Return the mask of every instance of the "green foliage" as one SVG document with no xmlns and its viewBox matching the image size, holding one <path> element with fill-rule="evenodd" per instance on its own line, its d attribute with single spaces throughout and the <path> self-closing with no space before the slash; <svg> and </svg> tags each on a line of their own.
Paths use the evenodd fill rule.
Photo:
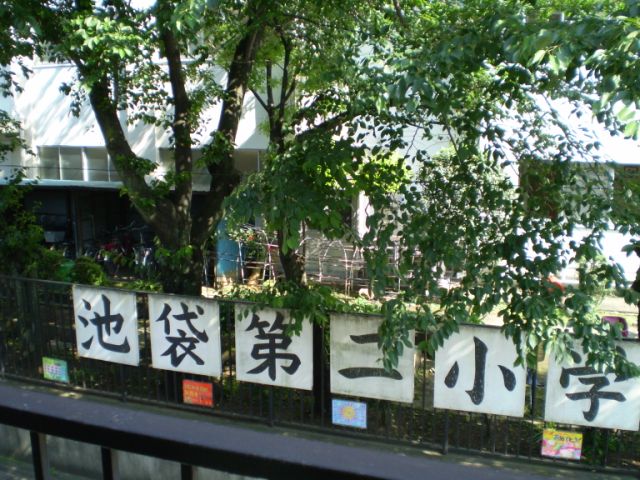
<svg viewBox="0 0 640 480">
<path fill-rule="evenodd" d="M 127 283 L 122 287 L 137 291 L 162 292 L 163 290 L 162 284 L 158 280 L 148 279 L 136 279 Z"/>
<path fill-rule="evenodd" d="M 255 308 L 268 307 L 290 309 L 295 324 L 293 330 L 298 332 L 305 318 L 319 325 L 328 326 L 329 315 L 331 312 L 380 314 L 381 305 L 377 302 L 373 302 L 365 299 L 356 299 L 335 293 L 330 287 L 319 285 L 302 286 L 291 282 L 282 282 L 276 283 L 268 282 L 260 289 L 253 288 L 240 285 L 235 286 L 229 291 L 224 293 L 224 299 L 246 301 L 255 303 Z"/>
<path fill-rule="evenodd" d="M 60 86 L 62 92 L 72 97 L 71 112 L 77 115 L 90 104 L 106 145 L 127 194 L 145 221 L 154 229 L 164 248 L 179 259 L 186 259 L 183 253 L 193 249 L 196 261 L 222 215 L 222 203 L 241 180 L 233 162 L 233 147 L 256 52 L 261 42 L 263 24 L 278 8 L 260 0 L 234 1 L 195 0 L 186 2 L 157 2 L 149 8 L 140 9 L 126 1 L 43 2 L 10 0 L 0 5 L 0 25 L 6 33 L 0 36 L 7 48 L 0 57 L 2 80 L 3 93 L 9 93 L 14 74 L 12 60 L 21 55 L 32 60 L 38 58 L 74 64 L 77 78 Z M 137 157 L 119 117 L 121 112 L 126 112 L 127 121 L 137 127 L 158 127 L 166 130 L 174 160 L 162 166 L 163 179 L 149 182 L 148 175 L 159 167 L 155 160 Z M 160 267 L 168 269 L 162 276 L 166 291 L 198 292 L 202 273 L 186 264 L 178 265 L 166 258 Z M 194 167 L 206 167 L 214 179 L 203 209 L 193 214 L 192 207 Z M 193 161 L 192 148 L 210 140 L 200 165 Z M 218 122 L 210 121 L 211 109 L 222 107 Z"/>
<path fill-rule="evenodd" d="M 373 112 L 383 115 L 379 107 L 385 92 L 384 84 L 375 82 L 360 66 L 364 43 L 378 40 L 382 32 L 375 32 L 375 19 L 384 12 L 384 2 L 319 1 L 297 0 L 279 3 L 269 19 L 264 44 L 258 56 L 253 93 L 268 115 L 269 148 L 262 170 L 236 192 L 230 203 L 230 211 L 244 221 L 261 215 L 271 228 L 279 232 L 279 248 L 284 255 L 291 254 L 300 249 L 302 226 L 319 231 L 328 238 L 356 238 L 349 223 L 344 222 L 345 213 L 350 211 L 354 199 L 362 192 L 392 191 L 405 171 L 401 159 L 390 149 L 373 146 L 354 140 L 355 133 Z M 295 101 L 290 97 L 295 90 Z"/>
<path fill-rule="evenodd" d="M 98 264 L 92 257 L 81 256 L 76 259 L 70 274 L 70 280 L 75 283 L 100 286 L 105 285 L 108 283 L 106 274 L 100 264 Z"/>
<path fill-rule="evenodd" d="M 355 237 L 342 220 L 354 197 L 364 191 L 372 206 L 368 235 L 362 241 L 375 291 L 381 297 L 388 281 L 388 248 L 400 247 L 399 274 L 407 290 L 384 305 L 383 345 L 387 366 L 395 362 L 414 326 L 430 334 L 423 347 L 433 351 L 464 322 L 475 322 L 499 308 L 505 332 L 518 343 L 522 362 L 540 347 L 567 355 L 575 332 L 592 363 L 603 368 L 628 368 L 614 345 L 618 332 L 595 316 L 594 297 L 603 286 L 625 288 L 619 267 L 598 262 L 601 238 L 611 223 L 638 237 L 638 217 L 629 209 L 615 209 L 598 178 L 574 164 L 599 165 L 598 142 L 581 134 L 572 124 L 593 114 L 607 129 L 636 138 L 639 133 L 637 109 L 640 86 L 638 2 L 488 0 L 376 2 L 297 0 L 279 2 L 190 0 L 185 2 L 159 2 L 150 9 L 136 10 L 126 2 L 10 2 L 11 9 L 0 6 L 1 38 L 9 50 L 0 56 L 3 65 L 14 55 L 43 54 L 78 65 L 80 83 L 65 88 L 80 102 L 87 93 L 100 116 L 107 145 L 133 202 L 163 241 L 158 253 L 165 290 L 199 293 L 199 255 L 221 215 L 223 203 L 243 221 L 260 215 L 278 232 L 281 254 L 300 248 L 302 225 L 317 229 L 330 238 Z M 233 166 L 232 152 L 241 108 L 233 101 L 249 87 L 267 114 L 270 145 L 261 170 L 238 189 L 239 177 Z M 160 182 L 150 185 L 143 178 L 155 165 L 132 154 L 116 115 L 126 107 L 129 119 L 171 129 L 176 168 Z M 283 283 L 264 293 L 264 303 L 291 309 L 322 324 L 334 300 L 325 290 Z M 201 215 L 191 216 L 192 143 L 211 136 L 201 161 L 214 178 Z M 11 249 L 34 243 L 37 232 L 7 230 L 7 260 L 33 264 L 33 259 L 8 255 Z M 548 279 L 573 261 L 581 265 L 579 283 L 561 292 Z M 201 114 L 216 104 L 223 108 L 217 134 Z M 446 290 L 438 282 L 447 270 L 460 273 L 459 281 Z M 220 66 L 228 76 L 227 87 L 222 87 L 212 63 Z M 446 142 L 453 150 L 436 156 L 431 145 Z M 572 239 L 578 227 L 588 232 L 583 238 Z M 155 61 L 157 54 L 167 59 L 165 70 Z M 633 188 L 625 188 L 624 198 L 634 198 Z M 2 268 L 30 270 L 10 263 Z M 558 104 L 573 112 L 567 119 Z M 28 222 L 15 216 L 12 223 Z"/>
<path fill-rule="evenodd" d="M 601 430 L 593 428 L 587 428 L 584 433 L 583 442 L 582 461 L 588 464 L 595 465 L 602 465 L 606 463 L 608 457 L 614 452 L 619 452 L 624 449 L 623 440 L 620 436 L 613 433 L 607 430 Z"/>
<path fill-rule="evenodd" d="M 159 267 L 158 274 L 158 280 L 162 283 L 164 291 L 172 293 L 178 292 L 190 295 L 201 295 L 201 288 L 199 276 L 202 274 L 202 264 L 197 264 L 194 260 L 194 254 L 195 250 L 193 245 L 188 245 L 174 249 L 170 249 L 163 246 L 156 239 L 156 244 L 155 259 Z M 196 271 L 198 276 L 192 275 Z M 193 282 L 195 276 L 198 280 Z M 150 282 L 151 287 L 154 282 Z"/>
<path fill-rule="evenodd" d="M 19 148 L 23 148 L 24 146 L 23 142 L 20 136 L 20 124 L 5 111 L 0 109 L 0 137 L 2 140 L 0 143 L 0 160 L 4 160 L 7 154 Z M 2 89 L 3 85 L 0 85 L 0 89 Z"/>
<path fill-rule="evenodd" d="M 371 196 L 375 212 L 368 220 L 367 257 L 378 296 L 385 292 L 387 249 L 400 246 L 399 274 L 408 288 L 385 308 L 384 348 L 391 362 L 396 358 L 409 328 L 418 328 L 430 334 L 423 347 L 433 352 L 462 322 L 475 322 L 497 308 L 504 322 L 503 331 L 517 342 L 522 362 L 533 358 L 538 345 L 565 357 L 573 345 L 572 334 L 576 334 L 590 361 L 599 368 L 624 368 L 638 372 L 637 366 L 625 364 L 614 344 L 620 333 L 601 322 L 595 313 L 595 301 L 603 286 L 625 287 L 620 267 L 599 261 L 601 238 L 612 222 L 610 195 L 606 192 L 607 177 L 576 166 L 577 159 L 601 172 L 597 141 L 582 134 L 571 123 L 592 109 L 600 122 L 613 131 L 625 131 L 635 122 L 631 105 L 639 95 L 635 72 L 640 64 L 628 46 L 633 44 L 638 24 L 629 13 L 636 4 L 610 4 L 590 3 L 590 8 L 555 2 L 485 1 L 416 3 L 403 11 L 403 28 L 395 29 L 393 20 L 388 20 L 389 40 L 375 45 L 369 61 L 372 69 L 383 63 L 389 101 L 400 125 L 416 127 L 415 137 L 423 138 L 406 157 L 414 162 L 418 181 L 405 183 L 395 195 Z M 571 261 L 581 265 L 578 285 L 568 287 L 564 293 L 547 280 L 566 267 Z M 452 152 L 435 156 L 428 143 L 444 139 L 452 144 Z M 446 272 L 460 273 L 449 289 L 442 288 L 439 282 Z M 588 232 L 583 238 L 573 236 L 579 226 Z M 416 311 L 407 312 L 405 302 L 416 302 Z M 387 123 L 376 118 L 373 123 L 382 131 Z M 570 121 L 558 107 L 574 112 Z"/>
<path fill-rule="evenodd" d="M 0 272 L 5 274 L 31 276 L 38 278 L 53 278 L 62 262 L 62 257 L 53 252 L 49 252 L 44 246 L 44 236 L 42 228 L 37 225 L 35 215 L 30 211 L 25 209 L 23 203 L 24 197 L 29 187 L 22 184 L 24 173 L 19 171 L 13 177 L 9 178 L 6 185 L 0 187 Z"/>
<path fill-rule="evenodd" d="M 546 88 L 564 88 L 564 94 L 578 97 L 590 105 L 598 120 L 613 132 L 623 132 L 627 137 L 638 138 L 638 123 L 640 119 L 636 114 L 637 85 L 634 79 L 638 72 L 637 53 L 639 46 L 640 25 L 637 20 L 638 5 L 636 1 L 620 2 L 587 2 L 583 5 L 571 5 L 567 2 L 547 2 L 535 12 L 530 12 L 526 18 L 507 17 L 500 26 L 511 32 L 507 40 L 509 53 L 513 54 L 515 59 L 542 74 Z"/>
<path fill-rule="evenodd" d="M 611 208 L 613 218 L 619 231 L 630 236 L 631 240 L 623 249 L 629 255 L 635 254 L 640 259 L 640 204 L 637 200 L 640 196 L 640 169 L 621 166 L 615 170 L 613 203 Z M 638 305 L 639 312 L 638 317 L 640 322 L 640 266 L 636 272 L 636 277 L 632 283 L 630 288 L 622 292 L 626 302 Z"/>
<path fill-rule="evenodd" d="M 42 255 L 38 262 L 38 278 L 67 282 L 71 282 L 71 272 L 75 264 L 74 261 L 66 258 L 61 251 L 54 249 L 42 249 Z"/>
<path fill-rule="evenodd" d="M 229 238 L 240 243 L 243 250 L 244 258 L 248 260 L 264 260 L 266 253 L 266 247 L 267 239 L 266 234 L 255 228 L 248 225 L 244 225 L 240 227 L 229 229 L 227 233 Z"/>
</svg>

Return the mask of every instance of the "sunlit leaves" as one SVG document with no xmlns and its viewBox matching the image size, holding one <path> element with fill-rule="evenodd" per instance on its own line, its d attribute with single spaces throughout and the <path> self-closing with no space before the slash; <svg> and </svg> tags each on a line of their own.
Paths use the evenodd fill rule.
<svg viewBox="0 0 640 480">
<path fill-rule="evenodd" d="M 638 22 L 617 9 L 621 5 L 571 5 L 560 2 L 537 2 L 535 9 L 527 2 L 512 1 L 428 2 L 406 12 L 411 27 L 392 35 L 393 47 L 378 50 L 394 77 L 388 91 L 394 108 L 406 115 L 406 124 L 420 128 L 425 139 L 432 139 L 442 132 L 455 147 L 449 156 L 436 156 L 426 148 L 415 158 L 423 173 L 416 185 L 403 188 L 402 197 L 390 210 L 379 204 L 368 222 L 372 246 L 367 256 L 380 294 L 385 289 L 387 249 L 401 252 L 397 272 L 405 286 L 403 298 L 417 305 L 416 321 L 430 336 L 426 346 L 434 350 L 450 332 L 446 322 L 473 322 L 498 309 L 505 331 L 523 350 L 521 360 L 532 360 L 539 345 L 559 353 L 569 351 L 572 331 L 584 336 L 584 345 L 599 366 L 618 364 L 611 333 L 595 315 L 594 304 L 603 287 L 625 285 L 620 269 L 598 256 L 600 237 L 611 226 L 611 180 L 606 168 L 600 169 L 597 142 L 586 139 L 557 111 L 554 102 L 563 99 L 578 115 L 590 104 L 600 121 L 611 130 L 637 136 L 634 101 L 638 98 L 636 33 Z M 547 280 L 571 262 L 579 264 L 579 283 L 564 293 Z M 444 273 L 449 271 L 453 281 L 445 290 L 440 283 Z M 578 226 L 591 234 L 571 241 Z M 388 314 L 386 331 L 394 333 L 395 318 Z M 383 345 L 393 351 L 393 339 Z M 586 168 L 575 166 L 578 158 Z"/>
</svg>

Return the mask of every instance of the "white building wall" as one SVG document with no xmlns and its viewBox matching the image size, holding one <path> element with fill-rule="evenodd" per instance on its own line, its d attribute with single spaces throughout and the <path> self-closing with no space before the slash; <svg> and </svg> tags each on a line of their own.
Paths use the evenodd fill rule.
<svg viewBox="0 0 640 480">
<path fill-rule="evenodd" d="M 24 139 L 33 152 L 38 152 L 39 147 L 105 147 L 105 142 L 92 110 L 87 100 L 81 108 L 78 117 L 71 113 L 72 98 L 62 93 L 59 88 L 65 83 L 73 83 L 75 79 L 75 69 L 72 65 L 48 64 L 32 66 L 33 72 L 28 78 L 22 78 L 23 92 L 15 92 L 14 97 L 4 101 L 1 106 L 22 123 Z M 128 139 L 135 153 L 156 163 L 160 164 L 160 150 L 170 148 L 170 132 L 139 122 L 133 125 L 126 124 L 126 113 L 122 112 L 121 118 Z M 236 146 L 239 151 L 250 150 L 250 155 L 258 155 L 255 151 L 264 150 L 267 146 L 267 138 L 259 125 L 266 121 L 266 113 L 257 104 L 250 93 L 244 101 L 245 110 L 241 119 L 236 141 Z M 196 147 L 201 146 L 210 140 L 209 134 L 217 124 L 221 107 L 217 105 L 205 113 L 202 123 L 203 127 L 194 137 Z M 40 158 L 31 158 L 23 154 L 10 160 L 14 163 L 18 162 L 27 167 L 34 178 L 39 174 Z M 109 181 L 95 186 L 107 186 L 111 183 L 114 189 L 120 186 L 118 182 Z M 46 184 L 65 181 L 61 179 L 41 179 Z M 223 83 L 226 79 L 221 71 L 219 79 Z M 164 173 L 164 169 L 159 169 L 152 176 Z M 84 182 L 91 176 L 85 174 Z"/>
</svg>

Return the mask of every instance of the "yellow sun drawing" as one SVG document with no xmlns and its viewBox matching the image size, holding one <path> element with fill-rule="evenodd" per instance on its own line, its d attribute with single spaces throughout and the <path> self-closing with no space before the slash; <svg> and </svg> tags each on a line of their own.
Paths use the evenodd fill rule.
<svg viewBox="0 0 640 480">
<path fill-rule="evenodd" d="M 341 413 L 343 418 L 344 418 L 348 420 L 353 420 L 356 416 L 356 412 L 353 406 L 348 405 L 344 407 L 343 406 Z"/>
</svg>

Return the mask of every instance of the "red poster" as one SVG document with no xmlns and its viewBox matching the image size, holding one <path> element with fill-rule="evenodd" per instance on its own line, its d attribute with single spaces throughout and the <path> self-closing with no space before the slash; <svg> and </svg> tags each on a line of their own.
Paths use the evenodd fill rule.
<svg viewBox="0 0 640 480">
<path fill-rule="evenodd" d="M 212 407 L 213 405 L 213 386 L 211 383 L 188 380 L 183 380 L 183 402 L 188 404 Z"/>
</svg>

